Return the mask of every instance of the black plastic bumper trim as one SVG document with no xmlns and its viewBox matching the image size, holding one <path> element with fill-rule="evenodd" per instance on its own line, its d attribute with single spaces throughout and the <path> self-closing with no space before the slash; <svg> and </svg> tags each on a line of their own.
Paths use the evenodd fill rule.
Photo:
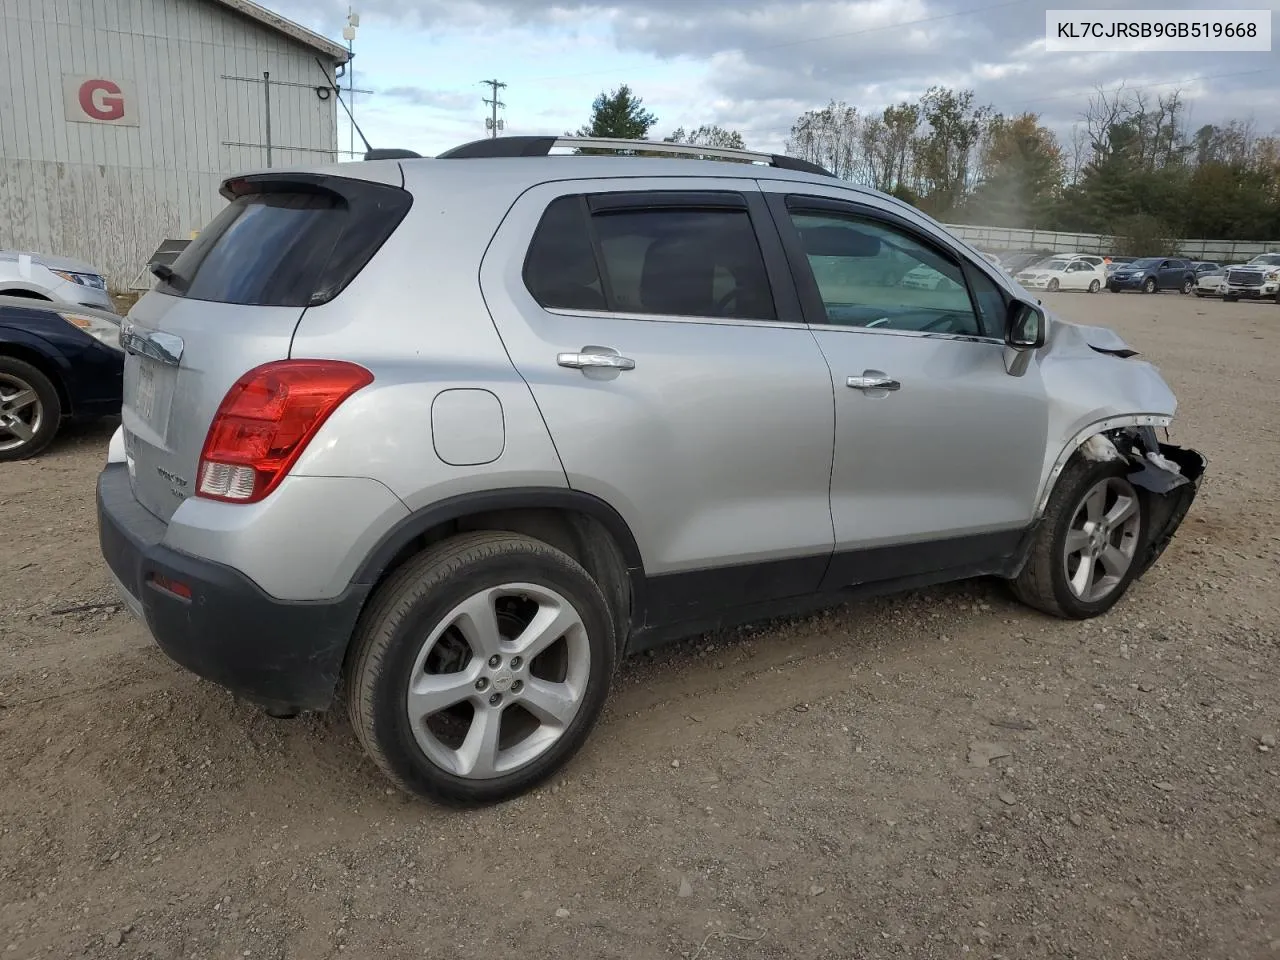
<svg viewBox="0 0 1280 960">
<path fill-rule="evenodd" d="M 259 705 L 278 710 L 322 710 L 332 703 L 350 639 L 370 585 L 354 583 L 336 599 L 310 602 L 274 599 L 243 574 L 227 566 L 175 551 L 161 543 L 167 526 L 138 503 L 132 493 L 125 464 L 112 464 L 102 471 L 96 484 L 100 550 L 116 578 L 141 606 L 147 625 L 160 648 L 176 663 Z M 185 585 L 192 592 L 189 600 L 154 584 L 154 578 Z"/>
</svg>

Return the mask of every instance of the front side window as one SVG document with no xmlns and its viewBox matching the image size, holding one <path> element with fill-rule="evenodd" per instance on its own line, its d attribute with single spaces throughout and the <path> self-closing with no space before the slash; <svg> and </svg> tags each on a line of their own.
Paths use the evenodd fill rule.
<svg viewBox="0 0 1280 960">
<path fill-rule="evenodd" d="M 632 314 L 758 320 L 776 319 L 772 292 L 750 216 L 745 207 L 683 207 L 667 200 L 660 206 L 646 207 L 641 203 L 591 210 L 582 196 L 560 197 L 549 206 L 537 228 L 525 266 L 525 284 L 541 305 L 548 308 L 598 310 Z"/>
<path fill-rule="evenodd" d="M 975 336 L 996 336 L 1004 309 L 995 302 L 1003 297 L 996 285 L 988 281 L 987 304 L 976 309 L 962 268 L 952 257 L 895 225 L 862 214 L 796 210 L 789 211 L 823 303 L 828 322 L 834 325 Z M 989 312 L 996 326 L 988 329 L 985 321 Z M 983 276 L 975 267 L 974 276 Z"/>
</svg>

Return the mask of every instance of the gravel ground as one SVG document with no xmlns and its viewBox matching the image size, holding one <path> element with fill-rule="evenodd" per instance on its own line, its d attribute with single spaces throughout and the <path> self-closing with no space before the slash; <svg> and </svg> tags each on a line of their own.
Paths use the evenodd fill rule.
<svg viewBox="0 0 1280 960">
<path fill-rule="evenodd" d="M 8 538 L 0 587 L 0 957 L 270 958 L 519 956 L 525 958 L 1243 958 L 1280 957 L 1279 653 L 1276 388 L 1280 378 L 1280 307 L 1159 295 L 1050 295 L 1065 315 L 1111 326 L 1162 367 L 1183 402 L 1172 440 L 1204 450 L 1211 468 L 1199 499 L 1166 556 L 1109 616 L 1084 624 L 1056 622 L 1015 605 L 998 582 L 971 582 L 848 607 L 817 617 L 702 638 L 624 663 L 604 722 L 556 785 L 498 808 L 456 814 L 394 794 L 362 754 L 341 714 L 276 721 L 171 665 L 112 599 L 98 553 L 91 491 L 113 424 L 72 430 L 38 461 L 0 465 L 0 505 Z"/>
</svg>

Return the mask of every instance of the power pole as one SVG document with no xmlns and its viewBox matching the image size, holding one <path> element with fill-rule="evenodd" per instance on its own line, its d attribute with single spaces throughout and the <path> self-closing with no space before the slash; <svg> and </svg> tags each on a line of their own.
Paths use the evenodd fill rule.
<svg viewBox="0 0 1280 960">
<path fill-rule="evenodd" d="M 492 98 L 483 98 L 483 102 L 491 107 L 491 116 L 487 119 L 486 124 L 492 138 L 496 138 L 504 126 L 504 122 L 498 119 L 498 108 L 505 108 L 505 104 L 498 99 L 498 91 L 506 87 L 507 83 L 492 79 L 491 80 L 481 81 L 481 83 L 490 86 L 492 91 Z"/>
</svg>

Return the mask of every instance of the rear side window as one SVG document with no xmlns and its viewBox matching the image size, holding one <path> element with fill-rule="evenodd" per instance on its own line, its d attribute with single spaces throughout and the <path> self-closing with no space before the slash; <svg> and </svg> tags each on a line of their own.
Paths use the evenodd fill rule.
<svg viewBox="0 0 1280 960">
<path fill-rule="evenodd" d="M 385 185 L 330 179 L 339 189 L 277 181 L 240 187 L 252 191 L 233 199 L 172 264 L 172 272 L 159 288 L 170 295 L 230 304 L 303 307 L 327 302 L 339 293 L 365 265 L 403 218 L 410 204 L 409 193 Z"/>
<path fill-rule="evenodd" d="M 592 212 L 583 196 L 561 197 L 548 207 L 533 238 L 524 271 L 526 286 L 543 307 L 565 309 L 604 310 L 621 313 L 772 321 L 776 316 L 771 288 L 750 216 L 745 206 L 682 206 L 666 197 L 662 205 L 646 206 L 642 203 L 606 204 Z"/>
</svg>

